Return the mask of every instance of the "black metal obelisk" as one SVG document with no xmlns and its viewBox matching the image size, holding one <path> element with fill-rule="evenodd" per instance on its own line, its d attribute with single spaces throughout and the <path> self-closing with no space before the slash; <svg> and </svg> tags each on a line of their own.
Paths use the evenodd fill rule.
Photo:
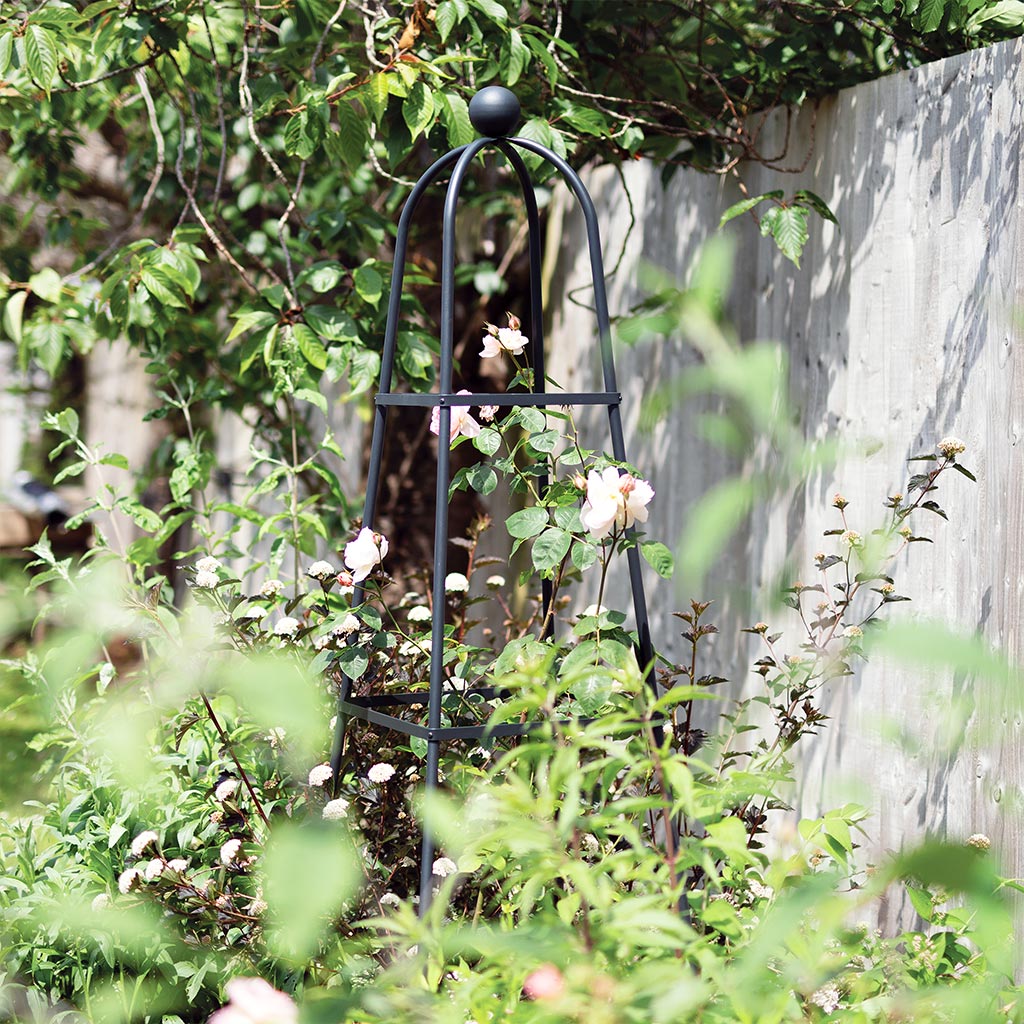
<svg viewBox="0 0 1024 1024">
<path fill-rule="evenodd" d="M 579 176 L 563 158 L 534 140 L 511 136 L 520 121 L 520 103 L 508 89 L 492 85 L 475 94 L 469 105 L 470 119 L 482 138 L 446 153 L 421 176 L 409 195 L 399 220 L 381 365 L 380 388 L 376 397 L 362 526 L 373 528 L 389 408 L 399 406 L 439 410 L 439 438 L 435 505 L 431 658 L 428 692 L 353 695 L 351 679 L 343 680 L 331 764 L 337 777 L 348 720 L 355 717 L 426 741 L 425 786 L 437 788 L 440 747 L 446 740 L 521 735 L 536 726 L 519 723 L 442 725 L 442 700 L 448 684 L 443 664 L 448 539 L 449 437 L 452 408 L 471 405 L 516 406 L 603 406 L 607 409 L 612 455 L 617 461 L 626 461 L 618 391 L 615 377 L 603 264 L 595 205 Z M 523 192 L 528 224 L 531 359 L 534 391 L 459 395 L 453 392 L 453 362 L 456 214 L 462 184 L 476 155 L 487 148 L 501 152 L 514 169 Z M 604 392 L 545 394 L 541 273 L 542 258 L 539 213 L 533 185 L 519 149 L 535 154 L 556 167 L 582 207 L 587 233 L 604 384 Z M 438 392 L 433 394 L 395 393 L 392 389 L 408 237 L 413 216 L 427 188 L 450 169 L 443 214 Z M 627 555 L 637 637 L 638 664 L 649 673 L 653 656 L 638 548 L 633 545 Z M 423 830 L 420 873 L 420 913 L 425 913 L 431 899 L 434 840 L 428 829 Z M 400 710 L 427 705 L 426 724 L 399 716 Z M 500 693 L 495 687 L 479 687 L 462 693 L 491 699 Z M 551 597 L 550 582 L 544 581 L 542 593 L 546 613 Z M 363 600 L 362 588 L 357 586 L 353 600 L 356 605 Z"/>
</svg>

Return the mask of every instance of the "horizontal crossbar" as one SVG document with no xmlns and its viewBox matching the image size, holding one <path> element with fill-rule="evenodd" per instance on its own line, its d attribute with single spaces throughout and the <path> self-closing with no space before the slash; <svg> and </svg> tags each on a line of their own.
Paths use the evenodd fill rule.
<svg viewBox="0 0 1024 1024">
<path fill-rule="evenodd" d="M 546 721 L 498 723 L 493 725 L 481 724 L 462 726 L 444 726 L 434 729 L 378 711 L 368 704 L 372 700 L 376 705 L 425 703 L 425 694 L 394 694 L 382 699 L 374 697 L 356 697 L 339 703 L 341 713 L 412 736 L 427 740 L 481 739 L 525 735 L 547 724 Z M 476 690 L 463 691 L 464 694 L 495 695 L 494 687 Z M 587 725 L 595 719 L 577 719 L 576 724 Z"/>
<path fill-rule="evenodd" d="M 590 405 L 617 406 L 621 404 L 621 394 L 617 392 L 588 392 L 580 393 L 558 392 L 526 392 L 518 393 L 427 394 L 407 393 L 377 393 L 375 403 L 382 406 L 420 407 L 487 406 L 586 406 Z"/>
</svg>

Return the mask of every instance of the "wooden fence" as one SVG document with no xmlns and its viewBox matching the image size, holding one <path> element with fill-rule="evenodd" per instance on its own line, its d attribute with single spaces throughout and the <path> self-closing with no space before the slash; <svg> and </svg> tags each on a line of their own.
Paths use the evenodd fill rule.
<svg viewBox="0 0 1024 1024">
<path fill-rule="evenodd" d="M 1021 308 L 1024 207 L 1021 178 L 1024 131 L 1024 42 L 1013 41 L 850 89 L 805 109 L 790 122 L 779 112 L 764 125 L 761 151 L 782 153 L 793 174 L 748 165 L 739 171 L 750 193 L 810 188 L 826 199 L 841 225 L 814 222 L 800 270 L 784 260 L 748 217 L 725 228 L 738 241 L 729 310 L 742 338 L 776 339 L 789 359 L 791 398 L 806 437 L 876 448 L 870 457 L 849 455 L 756 508 L 700 593 L 690 594 L 691 580 L 653 586 L 655 642 L 679 652 L 679 622 L 668 613 L 691 597 L 715 597 L 718 664 L 749 690 L 754 647 L 738 629 L 756 618 L 785 622 L 768 595 L 777 580 L 813 573 L 813 554 L 830 542 L 821 531 L 836 524 L 830 497 L 839 490 L 849 499 L 851 524 L 864 533 L 882 521 L 884 496 L 903 489 L 905 458 L 953 434 L 969 445 L 962 461 L 978 474 L 978 485 L 954 476 L 941 495 L 950 520 L 924 523 L 936 543 L 914 545 L 897 578 L 914 603 L 894 605 L 898 616 L 936 618 L 1024 661 L 1024 463 L 1020 444 L 1024 414 Z M 867 827 L 875 851 L 892 850 L 926 832 L 958 839 L 979 831 L 990 836 L 1008 874 L 1024 875 L 1022 698 L 989 680 L 875 659 L 831 690 L 824 706 L 831 719 L 820 738 L 808 741 L 794 801 L 804 817 L 857 798 L 874 811 Z M 663 187 L 659 168 L 637 161 L 620 176 L 607 167 L 590 175 L 609 265 L 623 258 L 609 285 L 613 315 L 628 312 L 643 296 L 637 273 L 645 260 L 682 282 L 700 245 L 715 232 L 721 213 L 741 196 L 731 181 L 680 171 Z M 735 471 L 771 464 L 772 452 L 760 451 L 743 467 L 715 453 L 698 435 L 692 408 L 676 409 L 646 436 L 637 427 L 643 397 L 694 359 L 682 341 L 668 341 L 618 352 L 631 458 L 642 465 L 657 490 L 650 532 L 676 540 L 700 496 Z M 559 202 L 551 234 L 562 242 L 551 282 L 551 373 L 572 391 L 588 386 L 596 367 L 586 286 L 589 279 L 581 219 Z M 908 909 L 894 899 L 879 923 L 892 926 Z M 954 705 L 962 713 L 951 729 L 948 714 Z"/>
</svg>

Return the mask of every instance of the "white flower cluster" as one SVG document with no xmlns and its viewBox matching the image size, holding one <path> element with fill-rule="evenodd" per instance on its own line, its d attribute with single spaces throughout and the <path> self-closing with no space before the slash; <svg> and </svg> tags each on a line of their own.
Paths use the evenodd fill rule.
<svg viewBox="0 0 1024 1024">
<path fill-rule="evenodd" d="M 373 764 L 368 771 L 367 776 L 370 781 L 376 784 L 381 784 L 387 782 L 395 775 L 396 771 L 393 765 L 385 762 Z"/>
<path fill-rule="evenodd" d="M 336 569 L 328 562 L 324 560 L 320 560 L 313 563 L 306 571 L 307 576 L 322 583 L 336 575 Z"/>
<path fill-rule="evenodd" d="M 309 773 L 308 778 L 308 785 L 312 787 L 319 787 L 324 785 L 332 778 L 332 774 L 331 766 L 327 763 L 323 763 L 312 768 Z"/>
<path fill-rule="evenodd" d="M 347 816 L 349 806 L 349 802 L 341 797 L 330 801 L 325 805 L 322 811 L 322 818 L 327 821 L 331 821 L 344 820 Z"/>
<path fill-rule="evenodd" d="M 965 451 L 967 446 L 962 440 L 956 437 L 951 436 L 941 439 L 936 446 L 937 451 L 945 458 L 954 458 Z"/>
</svg>

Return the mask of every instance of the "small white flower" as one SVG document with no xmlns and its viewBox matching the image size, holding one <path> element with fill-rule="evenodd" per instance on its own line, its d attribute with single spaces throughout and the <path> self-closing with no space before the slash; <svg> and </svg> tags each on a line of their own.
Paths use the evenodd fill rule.
<svg viewBox="0 0 1024 1024">
<path fill-rule="evenodd" d="M 492 422 L 499 410 L 499 407 L 495 405 L 486 405 L 480 407 L 479 412 L 480 419 L 486 422 Z"/>
<path fill-rule="evenodd" d="M 589 617 L 596 617 L 604 614 L 609 610 L 604 605 L 598 604 L 589 604 L 580 615 L 584 618 Z"/>
<path fill-rule="evenodd" d="M 585 833 L 581 837 L 581 845 L 584 851 L 588 855 L 594 856 L 599 853 L 601 849 L 599 840 L 593 834 Z"/>
<path fill-rule="evenodd" d="M 211 571 L 201 570 L 196 573 L 194 581 L 194 587 L 201 589 L 212 589 L 216 587 L 220 581 L 218 575 Z"/>
<path fill-rule="evenodd" d="M 439 877 L 444 878 L 457 873 L 458 868 L 455 862 L 447 857 L 440 857 L 433 862 L 432 869 L 432 874 Z"/>
<path fill-rule="evenodd" d="M 324 560 L 320 560 L 315 562 L 306 570 L 306 574 L 313 579 L 323 582 L 336 575 L 336 569 L 328 562 Z"/>
<path fill-rule="evenodd" d="M 184 874 L 188 866 L 188 861 L 182 858 L 175 858 L 166 862 L 166 871 L 169 873 Z"/>
<path fill-rule="evenodd" d="M 939 441 L 936 447 L 938 452 L 945 458 L 952 458 L 966 450 L 966 444 L 959 438 L 950 436 Z"/>
<path fill-rule="evenodd" d="M 495 574 L 488 577 L 485 582 L 487 587 L 493 589 L 497 589 L 506 586 L 506 581 L 505 577 L 499 574 Z"/>
<path fill-rule="evenodd" d="M 453 572 L 447 575 L 445 579 L 445 589 L 446 593 L 464 593 L 468 591 L 469 587 L 469 582 L 467 578 L 463 573 Z"/>
<path fill-rule="evenodd" d="M 382 762 L 374 764 L 368 771 L 367 776 L 370 781 L 378 784 L 386 782 L 392 778 L 395 774 L 396 770 L 391 764 Z"/>
<path fill-rule="evenodd" d="M 242 843 L 240 839 L 235 838 L 227 840 L 221 847 L 219 856 L 221 863 L 226 866 L 235 862 L 241 849 Z"/>
<path fill-rule="evenodd" d="M 258 621 L 265 617 L 266 613 L 264 610 L 255 605 L 249 604 L 241 610 L 235 613 L 235 619 L 240 622 L 251 621 Z"/>
<path fill-rule="evenodd" d="M 751 879 L 749 882 L 749 890 L 752 896 L 759 899 L 770 899 L 774 894 L 774 890 L 771 886 L 767 886 L 756 879 Z"/>
<path fill-rule="evenodd" d="M 160 858 L 154 858 L 149 861 L 143 870 L 143 876 L 147 882 L 151 882 L 162 876 L 164 869 L 164 861 Z"/>
<path fill-rule="evenodd" d="M 195 568 L 197 572 L 205 572 L 216 573 L 221 567 L 221 562 L 212 556 L 205 556 L 196 563 Z"/>
<path fill-rule="evenodd" d="M 459 436 L 474 437 L 480 434 L 481 426 L 471 415 L 467 406 L 450 406 L 449 439 L 451 444 Z M 436 435 L 440 435 L 440 407 L 436 406 L 432 409 L 430 424 L 430 431 Z M 472 392 L 462 388 L 457 394 L 468 395 Z"/>
<path fill-rule="evenodd" d="M 341 797 L 330 801 L 325 805 L 322 811 L 322 819 L 329 821 L 344 820 L 347 816 L 349 806 L 349 802 Z"/>
<path fill-rule="evenodd" d="M 96 913 L 100 912 L 110 906 L 111 902 L 109 894 L 104 892 L 97 895 L 91 902 L 91 910 Z"/>
<path fill-rule="evenodd" d="M 840 993 L 838 988 L 835 984 L 830 982 L 813 993 L 810 998 L 811 1002 L 821 1008 L 825 1014 L 830 1014 L 838 1008 L 840 1003 Z"/>
<path fill-rule="evenodd" d="M 131 846 L 131 854 L 137 857 L 141 855 L 150 844 L 155 842 L 159 839 L 157 833 L 151 830 L 145 830 L 137 835 L 132 841 Z"/>
<path fill-rule="evenodd" d="M 300 627 L 300 622 L 296 619 L 289 616 L 285 616 L 276 623 L 274 629 L 274 634 L 278 636 L 287 637 L 291 637 L 295 635 Z"/>
<path fill-rule="evenodd" d="M 840 542 L 852 548 L 860 547 L 862 540 L 861 536 L 857 531 L 851 530 L 846 530 L 840 535 Z"/>
<path fill-rule="evenodd" d="M 282 581 L 278 579 L 269 579 L 263 582 L 259 590 L 259 596 L 263 598 L 273 599 L 278 597 L 284 591 L 284 585 Z"/>
<path fill-rule="evenodd" d="M 276 727 L 268 731 L 267 738 L 272 748 L 276 748 L 280 745 L 284 743 L 287 734 L 285 729 L 281 727 Z"/>
<path fill-rule="evenodd" d="M 133 867 L 122 872 L 118 879 L 118 889 L 121 894 L 128 894 L 137 882 L 140 876 L 140 872 Z"/>
<path fill-rule="evenodd" d="M 423 605 L 416 605 L 409 609 L 407 613 L 408 622 L 422 622 L 431 621 L 432 617 L 431 609 Z"/>
<path fill-rule="evenodd" d="M 337 638 L 341 638 L 359 630 L 361 625 L 360 620 L 352 613 L 346 615 L 338 625 L 332 631 L 332 635 Z"/>
<path fill-rule="evenodd" d="M 966 841 L 967 845 L 979 850 L 985 851 L 991 848 L 991 840 L 987 835 L 979 833 L 971 835 Z"/>
<path fill-rule="evenodd" d="M 367 527 L 363 527 L 355 539 L 346 544 L 344 555 L 345 564 L 352 572 L 353 583 L 359 583 L 369 575 L 388 553 L 389 543 L 384 536 L 371 530 Z"/>
<path fill-rule="evenodd" d="M 403 642 L 398 649 L 398 653 L 400 656 L 412 658 L 429 654 L 432 648 L 432 639 L 429 637 L 424 637 L 416 641 L 411 640 Z"/>
<path fill-rule="evenodd" d="M 252 900 L 249 906 L 249 913 L 254 916 L 259 916 L 268 910 L 268 904 L 259 896 L 258 896 Z"/>
<path fill-rule="evenodd" d="M 238 780 L 231 778 L 223 781 L 216 787 L 214 796 L 218 802 L 222 802 L 232 797 L 235 793 L 238 787 Z"/>
<path fill-rule="evenodd" d="M 308 778 L 308 785 L 314 787 L 319 787 L 325 785 L 332 777 L 332 773 L 331 766 L 327 763 L 323 763 L 312 768 L 309 773 Z"/>
<path fill-rule="evenodd" d="M 380 897 L 379 902 L 381 906 L 388 906 L 388 905 L 397 907 L 401 905 L 401 898 L 394 893 L 388 892 Z"/>
<path fill-rule="evenodd" d="M 863 637 L 863 630 L 861 627 L 854 625 L 849 625 L 844 632 L 844 637 L 852 639 L 858 639 Z"/>
</svg>

